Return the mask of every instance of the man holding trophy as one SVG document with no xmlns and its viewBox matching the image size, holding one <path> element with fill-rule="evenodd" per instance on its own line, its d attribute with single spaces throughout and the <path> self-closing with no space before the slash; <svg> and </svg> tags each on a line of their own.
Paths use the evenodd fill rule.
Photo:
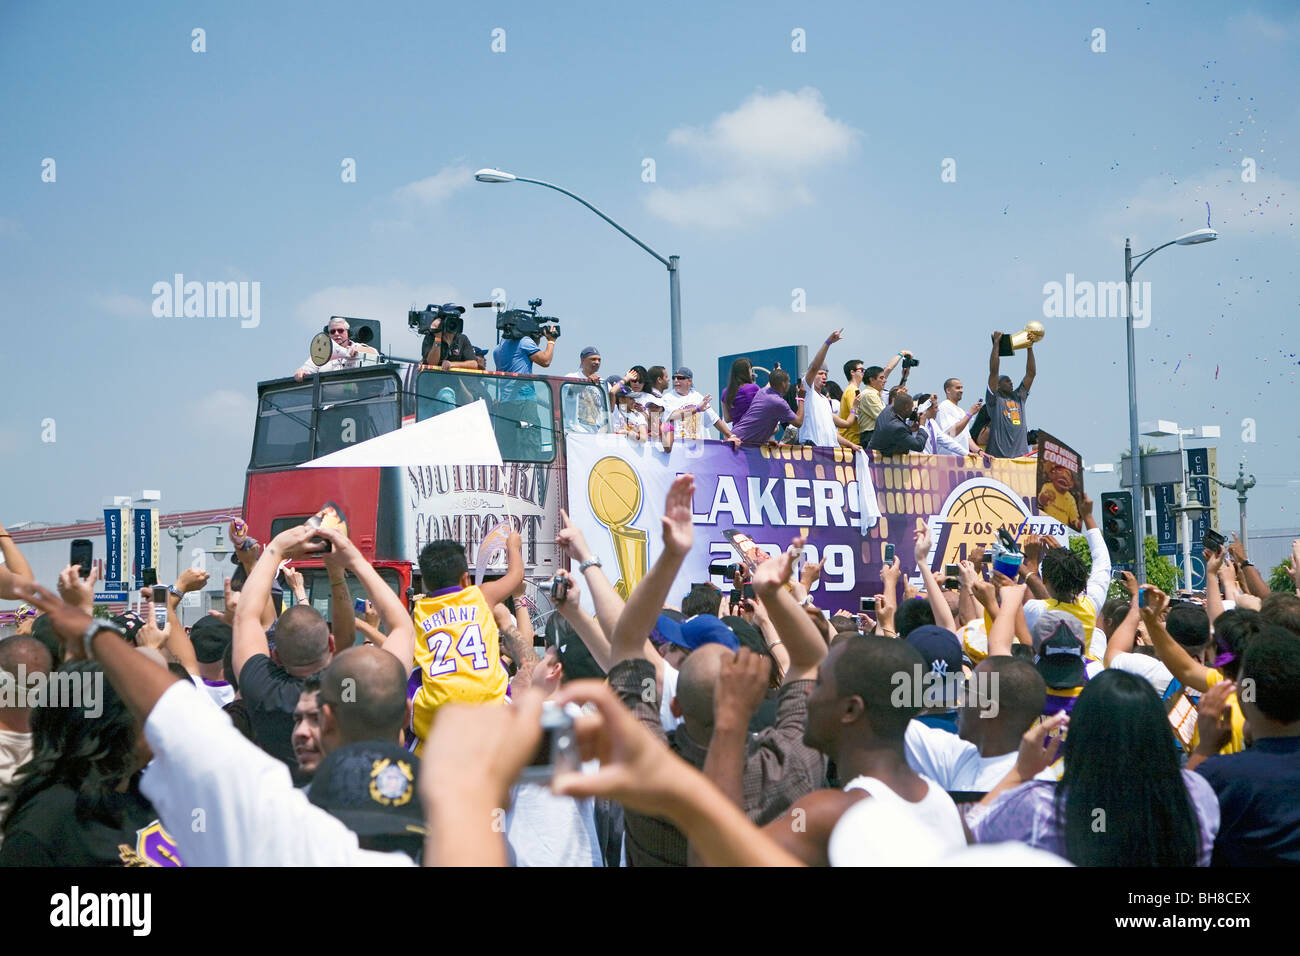
<svg viewBox="0 0 1300 956">
<path fill-rule="evenodd" d="M 1013 458 L 1028 455 L 1027 424 L 1023 408 L 1036 374 L 1036 366 L 1033 345 L 1044 337 L 1044 330 L 1040 322 L 1030 322 L 1023 331 L 1010 336 L 1000 331 L 993 332 L 986 403 L 989 415 L 989 427 L 986 453 L 993 457 Z M 1027 351 L 1027 362 L 1025 375 L 1018 388 L 1013 389 L 1011 377 L 1000 374 L 1000 358 L 1022 348 Z"/>
</svg>

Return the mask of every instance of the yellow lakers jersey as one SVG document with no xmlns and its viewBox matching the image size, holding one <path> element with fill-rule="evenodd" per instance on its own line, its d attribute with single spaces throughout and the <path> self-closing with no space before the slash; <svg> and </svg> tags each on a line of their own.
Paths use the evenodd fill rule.
<svg viewBox="0 0 1300 956">
<path fill-rule="evenodd" d="M 505 699 L 509 678 L 500 661 L 499 632 L 492 612 L 479 588 L 473 586 L 465 589 L 456 588 L 418 600 L 413 611 L 416 634 L 414 658 L 421 675 L 421 683 L 412 700 L 412 727 L 418 739 L 415 753 L 420 754 L 438 708 L 448 702 L 471 703 L 499 703 Z"/>
</svg>

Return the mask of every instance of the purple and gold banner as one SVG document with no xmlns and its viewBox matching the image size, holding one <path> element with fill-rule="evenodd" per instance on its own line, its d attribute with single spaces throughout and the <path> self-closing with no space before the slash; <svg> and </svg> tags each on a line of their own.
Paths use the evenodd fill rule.
<svg viewBox="0 0 1300 956">
<path fill-rule="evenodd" d="M 813 595 L 822 609 L 857 611 L 860 598 L 878 594 L 885 543 L 894 543 L 904 576 L 920 575 L 915 559 L 915 534 L 918 519 L 931 528 L 932 546 L 928 560 L 935 571 L 994 541 L 999 527 L 1065 538 L 1066 525 L 1037 511 L 1037 464 L 1033 459 L 1011 460 L 914 455 L 888 458 L 867 465 L 865 457 L 837 449 L 790 446 L 734 449 L 726 443 L 707 441 L 677 443 L 669 454 L 654 445 L 608 435 L 571 435 L 566 438 L 569 512 L 610 577 L 624 595 L 639 582 L 660 551 L 662 509 L 668 488 L 677 474 L 690 473 L 695 477 L 694 516 L 696 540 L 670 593 L 670 603 L 679 603 L 692 584 L 708 580 L 725 589 L 722 578 L 708 575 L 709 563 L 734 563 L 737 559 L 725 533 L 730 528 L 744 533 L 771 555 L 781 552 L 796 535 L 805 536 L 808 561 L 826 560 Z"/>
</svg>

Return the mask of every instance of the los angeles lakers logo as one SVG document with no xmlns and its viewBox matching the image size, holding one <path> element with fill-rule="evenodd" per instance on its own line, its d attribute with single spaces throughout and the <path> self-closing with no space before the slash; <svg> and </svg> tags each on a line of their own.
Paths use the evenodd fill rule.
<svg viewBox="0 0 1300 956">
<path fill-rule="evenodd" d="M 951 492 L 939 514 L 931 520 L 931 532 L 937 543 L 937 549 L 942 558 L 934 564 L 956 563 L 967 558 L 977 548 L 987 548 L 997 537 L 999 528 L 1007 528 L 1014 537 L 1032 514 L 1021 498 L 1010 488 L 994 479 L 981 477 L 964 482 Z"/>
</svg>

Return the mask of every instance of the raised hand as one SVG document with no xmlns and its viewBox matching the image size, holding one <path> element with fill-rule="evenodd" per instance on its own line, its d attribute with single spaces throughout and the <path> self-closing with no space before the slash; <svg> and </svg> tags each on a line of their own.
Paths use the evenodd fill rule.
<svg viewBox="0 0 1300 956">
<path fill-rule="evenodd" d="M 569 515 L 563 508 L 559 512 L 561 527 L 555 539 L 557 544 L 568 548 L 571 553 L 580 563 L 589 559 L 592 553 L 581 530 L 571 522 Z"/>
<path fill-rule="evenodd" d="M 59 594 L 65 602 L 88 612 L 93 608 L 94 595 L 93 586 L 98 580 L 99 572 L 97 566 L 92 566 L 89 577 L 81 579 L 79 565 L 70 564 L 60 572 L 57 585 Z"/>
<path fill-rule="evenodd" d="M 284 530 L 273 539 L 269 546 L 275 549 L 281 559 L 285 559 L 318 553 L 322 550 L 320 546 L 312 544 L 312 539 L 316 537 L 324 537 L 327 529 L 317 529 L 304 524 L 295 526 Z"/>
<path fill-rule="evenodd" d="M 720 663 L 720 671 L 715 686 L 714 697 L 715 725 L 746 725 L 762 704 L 770 682 L 771 664 L 768 658 L 741 647 L 734 656 L 724 656 Z"/>
<path fill-rule="evenodd" d="M 71 659 L 85 658 L 84 647 L 80 639 L 93 619 L 88 612 L 65 602 L 52 592 L 31 580 L 19 579 L 12 586 L 19 600 L 26 601 L 45 613 L 49 618 L 53 629 L 64 649 L 66 656 Z"/>
<path fill-rule="evenodd" d="M 916 529 L 914 533 L 915 546 L 914 550 L 917 567 L 924 565 L 928 558 L 932 545 L 928 524 L 918 519 Z"/>
<path fill-rule="evenodd" d="M 1140 589 L 1146 593 L 1146 601 L 1142 611 L 1144 617 L 1149 616 L 1159 620 L 1163 618 L 1163 613 L 1168 607 L 1170 603 L 1170 597 L 1154 585 L 1146 584 Z"/>
<path fill-rule="evenodd" d="M 683 556 L 690 551 L 694 541 L 693 519 L 692 510 L 694 483 L 693 476 L 686 474 L 678 476 L 673 482 L 666 497 L 664 513 L 661 522 L 665 550 L 676 555 Z"/>
<path fill-rule="evenodd" d="M 1125 588 L 1128 592 L 1132 603 L 1136 603 L 1139 599 L 1139 593 L 1140 589 L 1136 579 L 1133 574 L 1127 571 L 1121 571 L 1122 581 Z"/>
<path fill-rule="evenodd" d="M 1047 768 L 1056 760 L 1060 748 L 1065 736 L 1053 734 L 1058 729 L 1068 729 L 1069 715 L 1063 712 L 1042 721 L 1023 735 L 1015 766 L 1017 774 L 1022 781 L 1030 780 Z"/>
<path fill-rule="evenodd" d="M 841 340 L 843 336 L 843 328 L 832 332 L 827 336 L 827 344 L 833 344 Z"/>
<path fill-rule="evenodd" d="M 791 540 L 790 546 L 779 556 L 760 563 L 753 574 L 753 585 L 756 593 L 760 596 L 773 594 L 788 583 L 792 577 L 795 561 L 803 549 L 804 540 L 801 536 Z"/>
<path fill-rule="evenodd" d="M 187 568 L 178 575 L 175 584 L 176 590 L 186 593 L 202 590 L 207 584 L 209 580 L 209 575 L 207 571 L 193 568 Z"/>
</svg>

